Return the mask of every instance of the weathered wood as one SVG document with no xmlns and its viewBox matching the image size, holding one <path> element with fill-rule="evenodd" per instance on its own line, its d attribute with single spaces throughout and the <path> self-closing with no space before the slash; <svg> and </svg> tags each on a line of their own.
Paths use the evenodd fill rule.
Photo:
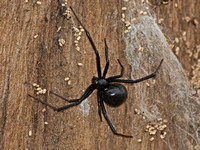
<svg viewBox="0 0 200 150">
<path fill-rule="evenodd" d="M 156 79 L 156 84 L 149 87 L 146 86 L 146 82 L 141 83 L 138 87 L 131 85 L 125 85 L 129 93 L 129 97 L 125 103 L 117 108 L 106 107 L 108 115 L 117 131 L 121 133 L 133 135 L 133 139 L 124 138 L 113 135 L 105 120 L 101 122 L 98 115 L 96 91 L 84 102 L 80 105 L 62 112 L 55 112 L 27 96 L 28 93 L 34 95 L 33 83 L 38 83 L 42 88 L 46 88 L 62 95 L 69 99 L 80 97 L 83 92 L 89 85 L 93 76 L 97 76 L 95 55 L 90 44 L 84 33 L 82 33 L 79 43 L 81 51 L 77 51 L 74 42 L 75 38 L 73 28 L 74 25 L 78 26 L 77 22 L 74 18 L 69 20 L 61 14 L 62 9 L 59 3 L 64 1 L 41 1 L 41 4 L 31 1 L 14 1 L 2 0 L 0 4 L 0 74 L 0 149 L 65 149 L 69 150 L 80 149 L 121 149 L 147 150 L 168 149 L 188 149 L 189 146 L 197 147 L 198 137 L 198 131 L 196 127 L 198 124 L 198 119 L 190 124 L 187 119 L 192 116 L 192 119 L 196 119 L 199 112 L 199 102 L 196 97 L 192 97 L 190 85 L 178 61 L 170 60 L 173 56 L 172 52 L 166 57 Z M 75 0 L 67 3 L 73 7 L 80 19 L 88 29 L 99 51 L 101 58 L 101 66 L 105 67 L 104 48 L 104 38 L 106 38 L 109 49 L 110 67 L 108 72 L 108 76 L 119 74 L 120 69 L 117 61 L 118 57 L 125 67 L 125 73 L 124 77 L 131 78 L 131 68 L 126 58 L 125 47 L 125 43 L 123 39 L 124 25 L 121 21 L 122 7 L 129 5 L 122 1 L 101 1 L 89 0 L 81 1 Z M 155 10 L 159 15 L 166 16 L 165 23 L 174 33 L 166 33 L 169 37 L 179 35 L 186 30 L 178 30 L 183 28 L 187 28 L 187 38 L 193 47 L 199 43 L 199 29 L 194 26 L 180 23 L 182 18 L 179 14 L 183 13 L 190 14 L 191 9 L 195 17 L 199 20 L 199 5 L 198 0 L 184 0 L 177 4 L 181 7 L 175 8 L 175 1 L 163 6 L 157 7 Z M 162 140 L 159 133 L 154 136 L 155 140 L 151 142 L 151 137 L 148 132 L 144 131 L 146 126 L 150 121 L 145 116 L 145 111 L 140 114 L 136 114 L 135 109 L 139 107 L 138 103 L 141 99 L 137 96 L 139 95 L 147 101 L 146 106 L 149 112 L 154 109 L 150 107 L 158 99 L 161 104 L 156 104 L 161 114 L 151 114 L 167 119 L 166 139 Z M 187 71 L 192 71 L 191 65 L 194 60 L 188 58 L 184 53 L 185 44 L 181 42 L 180 46 L 179 60 Z M 40 96 L 40 98 L 56 106 L 62 106 L 67 103 L 52 95 Z M 172 78 L 169 66 L 177 67 L 177 71 L 172 72 L 182 80 L 183 88 L 175 90 L 173 94 L 170 90 L 180 86 L 180 82 L 175 82 Z M 157 57 L 155 64 L 147 64 L 144 59 L 142 66 L 148 65 L 147 72 L 152 73 L 161 58 Z M 182 97 L 180 97 L 180 103 L 178 95 L 184 91 L 186 102 L 192 103 L 187 107 L 182 107 L 188 103 L 180 104 Z M 63 47 L 59 46 L 59 39 L 65 39 Z M 136 77 L 142 77 L 147 74 L 135 73 Z M 70 78 L 71 84 L 65 81 L 66 76 Z M 84 66 L 77 66 L 81 62 Z M 178 97 L 171 97 L 172 94 Z M 143 142 L 138 142 L 139 138 Z M 61 30 L 57 32 L 60 26 Z M 191 111 L 187 109 L 191 107 Z M 42 110 L 46 107 L 46 111 Z"/>
</svg>

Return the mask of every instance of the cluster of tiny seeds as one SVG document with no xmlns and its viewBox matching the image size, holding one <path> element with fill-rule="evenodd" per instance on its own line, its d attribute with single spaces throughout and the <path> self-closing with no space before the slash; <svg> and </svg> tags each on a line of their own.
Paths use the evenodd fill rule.
<svg viewBox="0 0 200 150">
<path fill-rule="evenodd" d="M 155 122 L 148 123 L 145 128 L 144 130 L 149 133 L 150 137 L 151 136 L 149 140 L 152 141 L 154 141 L 155 137 L 154 137 L 159 131 L 160 138 L 163 139 L 164 139 L 167 133 L 165 130 L 166 130 L 167 126 L 168 125 L 166 125 L 168 121 L 165 119 L 164 121 L 162 118 L 158 118 Z M 140 115 L 141 115 L 141 111 L 140 110 L 136 108 L 134 111 L 135 114 Z M 142 143 L 142 139 L 139 138 L 137 141 L 140 143 L 141 141 Z M 145 118 L 143 115 L 142 119 L 144 120 Z M 155 111 L 151 111 L 152 114 Z"/>
<path fill-rule="evenodd" d="M 69 77 L 66 77 L 65 80 L 68 84 L 69 85 L 71 85 L 71 81 Z"/>
<path fill-rule="evenodd" d="M 170 44 L 170 48 L 173 49 L 174 47 L 174 51 L 177 56 L 179 55 L 180 51 L 180 47 L 177 45 L 180 44 L 182 42 L 184 42 L 186 46 L 186 50 L 185 50 L 188 55 L 191 59 L 195 60 L 195 64 L 193 65 L 192 66 L 192 77 L 190 81 L 194 87 L 197 91 L 197 93 L 200 97 L 200 79 L 199 81 L 200 73 L 200 61 L 199 57 L 200 53 L 200 45 L 195 46 L 195 48 L 191 48 L 191 44 L 187 39 L 187 32 L 185 31 L 183 31 L 181 36 L 179 37 L 175 37 L 174 40 L 174 44 Z M 187 23 L 191 23 L 197 28 L 199 24 L 198 20 L 197 19 L 192 17 L 187 16 L 182 19 Z M 196 94 L 196 92 L 195 90 L 193 94 Z M 176 6 L 178 6 L 177 4 Z"/>
<path fill-rule="evenodd" d="M 75 40 L 74 39 L 75 46 L 77 51 L 80 51 L 79 42 L 81 38 L 82 32 L 84 32 L 84 30 L 82 26 L 78 26 L 80 27 L 78 28 L 74 26 L 73 29 L 75 33 L 74 32 Z"/>
<path fill-rule="evenodd" d="M 166 131 L 165 131 L 167 127 L 166 123 L 169 121 L 165 120 L 161 119 L 163 118 L 158 118 L 156 122 L 148 123 L 145 128 L 145 131 L 149 133 L 150 137 L 151 135 L 150 141 L 153 141 L 154 139 L 154 137 L 158 131 L 160 131 L 159 134 L 161 139 L 164 139 L 167 133 Z"/>
<path fill-rule="evenodd" d="M 135 22 L 136 20 L 136 18 L 135 17 L 131 19 L 131 21 L 126 20 L 126 17 L 125 12 L 127 9 L 127 7 L 122 7 L 122 12 L 123 10 L 121 21 L 122 19 L 122 21 L 125 25 L 126 29 L 125 29 L 124 33 L 129 33 L 131 30 L 132 29 L 131 22 Z M 145 11 L 140 11 L 139 14 L 142 15 L 147 15 L 147 12 Z M 124 2 L 128 2 L 128 0 L 124 0 Z M 136 7 L 136 3 L 134 3 L 134 7 Z M 148 0 L 146 0 L 146 3 L 149 3 Z M 144 0 L 141 2 L 145 3 L 145 1 Z M 150 8 L 146 7 L 147 10 Z"/>
<path fill-rule="evenodd" d="M 59 38 L 58 41 L 59 46 L 61 47 L 65 44 L 65 40 L 63 38 Z"/>
<path fill-rule="evenodd" d="M 121 18 L 122 22 L 124 22 L 126 29 L 124 32 L 125 33 L 127 33 L 132 29 L 131 24 L 130 22 L 125 20 L 126 16 L 125 17 L 125 13 L 122 13 L 122 20 Z M 122 7 L 122 10 L 126 10 L 127 8 L 126 7 Z"/>
<path fill-rule="evenodd" d="M 34 89 L 35 87 L 34 91 L 35 90 L 37 95 L 44 94 L 48 91 L 45 89 L 40 88 L 38 84 L 34 83 L 33 84 Z"/>
<path fill-rule="evenodd" d="M 69 6 L 63 14 L 63 16 L 66 16 L 68 20 L 69 19 L 71 18 L 71 12 Z M 64 3 L 63 5 L 65 5 Z"/>
</svg>

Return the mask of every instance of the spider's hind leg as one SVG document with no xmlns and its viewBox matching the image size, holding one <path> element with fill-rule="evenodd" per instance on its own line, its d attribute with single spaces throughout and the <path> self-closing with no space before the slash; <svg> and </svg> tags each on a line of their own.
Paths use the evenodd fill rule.
<svg viewBox="0 0 200 150">
<path fill-rule="evenodd" d="M 94 89 L 93 85 L 90 85 L 86 90 L 83 95 L 82 95 L 80 99 L 76 99 L 76 101 L 74 103 L 61 107 L 58 108 L 44 101 L 40 100 L 40 99 L 29 94 L 27 95 L 29 96 L 40 102 L 45 105 L 51 108 L 55 111 L 61 111 L 77 105 L 79 104 L 89 96 L 94 90 Z M 68 101 L 70 101 L 69 99 Z"/>
<path fill-rule="evenodd" d="M 100 100 L 101 104 L 100 102 L 101 106 L 104 117 L 106 120 L 113 133 L 116 135 L 129 138 L 133 138 L 133 136 L 121 134 L 122 133 L 117 133 L 117 132 L 113 126 L 107 115 L 105 107 L 103 102 L 102 95 Z"/>
</svg>

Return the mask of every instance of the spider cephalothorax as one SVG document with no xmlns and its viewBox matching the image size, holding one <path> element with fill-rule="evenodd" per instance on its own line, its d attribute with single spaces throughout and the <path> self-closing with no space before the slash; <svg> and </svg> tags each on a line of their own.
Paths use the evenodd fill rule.
<svg viewBox="0 0 200 150">
<path fill-rule="evenodd" d="M 113 76 L 106 78 L 106 76 L 109 66 L 108 52 L 108 48 L 106 42 L 106 40 L 104 40 L 105 44 L 105 48 L 106 66 L 104 70 L 102 76 L 100 62 L 100 57 L 95 45 L 89 33 L 80 21 L 71 7 L 70 7 L 76 18 L 81 25 L 84 29 L 86 33 L 86 35 L 90 42 L 96 55 L 96 60 L 98 77 L 93 77 L 92 80 L 92 84 L 87 88 L 82 96 L 78 99 L 69 100 L 57 94 L 52 91 L 49 91 L 50 93 L 55 95 L 72 104 L 57 108 L 52 105 L 33 96 L 29 94 L 28 95 L 38 101 L 48 106 L 54 110 L 57 111 L 61 111 L 77 105 L 81 103 L 84 100 L 95 90 L 97 90 L 98 111 L 99 116 L 102 122 L 102 118 L 101 115 L 103 112 L 103 115 L 114 134 L 117 135 L 125 137 L 132 138 L 132 136 L 123 134 L 117 132 L 110 121 L 106 113 L 106 108 L 105 110 L 104 102 L 110 106 L 116 107 L 122 104 L 127 98 L 128 93 L 125 87 L 118 83 L 135 83 L 140 82 L 146 80 L 155 76 L 159 69 L 163 61 L 163 58 L 154 73 L 151 74 L 139 79 L 135 80 L 131 80 L 119 79 L 123 76 L 124 72 L 124 68 L 118 59 L 118 62 L 121 67 L 121 72 L 119 75 Z"/>
<path fill-rule="evenodd" d="M 96 88 L 94 89 L 100 90 L 104 90 L 108 85 L 109 84 L 107 80 L 103 78 L 100 78 L 100 79 L 96 77 L 93 77 L 92 80 L 92 85 Z"/>
</svg>

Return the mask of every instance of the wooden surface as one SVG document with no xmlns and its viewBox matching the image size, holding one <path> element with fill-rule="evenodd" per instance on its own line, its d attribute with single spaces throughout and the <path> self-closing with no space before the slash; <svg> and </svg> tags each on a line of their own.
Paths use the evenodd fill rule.
<svg viewBox="0 0 200 150">
<path fill-rule="evenodd" d="M 34 95 L 33 83 L 39 84 L 42 88 L 46 88 L 66 97 L 70 99 L 80 97 L 85 89 L 91 84 L 92 77 L 97 75 L 95 59 L 95 55 L 85 35 L 81 34 L 81 39 L 79 43 L 81 50 L 77 51 L 74 44 L 73 26 L 78 24 L 76 20 L 68 19 L 61 14 L 61 7 L 58 1 L 41 1 L 41 5 L 37 4 L 36 1 L 11 1 L 5 0 L 0 2 L 0 85 L 0 149 L 59 149 L 76 150 L 74 149 L 101 150 L 124 150 L 128 149 L 141 150 L 174 149 L 172 150 L 189 149 L 181 141 L 183 134 L 176 134 L 178 129 L 174 127 L 175 117 L 170 115 L 169 110 L 173 111 L 174 102 L 168 97 L 169 95 L 167 88 L 170 88 L 167 82 L 172 82 L 168 79 L 166 64 L 163 64 L 156 78 L 156 85 L 148 90 L 147 96 L 152 93 L 158 98 L 162 99 L 166 107 L 160 106 L 163 111 L 162 117 L 168 120 L 168 127 L 169 133 L 166 141 L 159 138 L 158 134 L 155 141 L 151 142 L 149 134 L 144 131 L 145 125 L 149 123 L 142 120 L 142 115 L 137 115 L 133 112 L 137 106 L 137 98 L 134 93 L 136 89 L 131 85 L 125 85 L 129 93 L 126 103 L 117 108 L 106 107 L 108 115 L 113 124 L 118 132 L 133 135 L 133 139 L 124 138 L 113 135 L 105 120 L 101 122 L 98 115 L 96 90 L 83 104 L 62 112 L 56 112 L 27 96 L 28 93 Z M 118 57 L 125 67 L 125 77 L 130 78 L 131 68 L 126 59 L 125 46 L 122 36 L 124 24 L 120 21 L 122 12 L 121 8 L 125 5 L 123 1 L 106 0 L 102 1 L 88 0 L 84 1 L 76 0 L 72 2 L 68 1 L 68 5 L 72 6 L 81 20 L 90 32 L 100 54 L 102 67 L 105 66 L 104 49 L 104 39 L 106 37 L 109 49 L 110 67 L 108 72 L 108 76 L 119 74 L 120 70 L 117 61 Z M 190 43 L 190 48 L 195 50 L 195 46 L 199 44 L 199 27 L 192 24 L 183 24 L 181 21 L 183 16 L 191 15 L 199 20 L 199 5 L 198 0 L 185 0 L 178 2 L 178 8 L 175 8 L 175 1 L 171 2 L 167 5 L 158 6 L 154 10 L 158 15 L 158 17 L 165 19 L 162 28 L 167 29 L 166 35 L 173 39 L 179 35 L 180 38 L 183 31 L 187 31 L 187 38 Z M 192 65 L 198 60 L 185 54 L 185 47 L 184 42 L 177 44 L 180 48 L 178 58 L 183 66 L 186 70 L 190 79 L 192 74 Z M 54 96 L 50 95 L 41 95 L 40 98 L 58 107 L 67 104 Z M 181 71 L 177 70 L 177 75 L 182 77 L 183 80 L 188 80 Z M 65 39 L 65 44 L 60 48 L 58 39 Z M 195 140 L 188 138 L 191 145 L 196 146 Z M 68 76 L 71 82 L 70 85 L 64 80 Z M 152 72 L 155 68 L 156 64 L 147 71 Z M 135 72 L 136 75 L 141 77 L 145 75 Z M 141 130 L 136 131 L 135 129 L 141 126 Z M 153 100 L 149 99 L 148 107 Z M 199 108 L 198 104 L 194 103 L 195 107 Z M 141 144 L 136 140 L 142 139 Z M 81 62 L 84 66 L 77 66 Z M 61 25 L 61 31 L 57 31 Z M 188 128 L 188 132 L 193 131 Z M 179 64 L 169 64 L 172 65 L 181 65 Z M 42 110 L 46 107 L 46 111 Z M 196 111 L 196 115 L 200 112 Z M 164 63 L 167 63 L 167 58 Z"/>
</svg>

